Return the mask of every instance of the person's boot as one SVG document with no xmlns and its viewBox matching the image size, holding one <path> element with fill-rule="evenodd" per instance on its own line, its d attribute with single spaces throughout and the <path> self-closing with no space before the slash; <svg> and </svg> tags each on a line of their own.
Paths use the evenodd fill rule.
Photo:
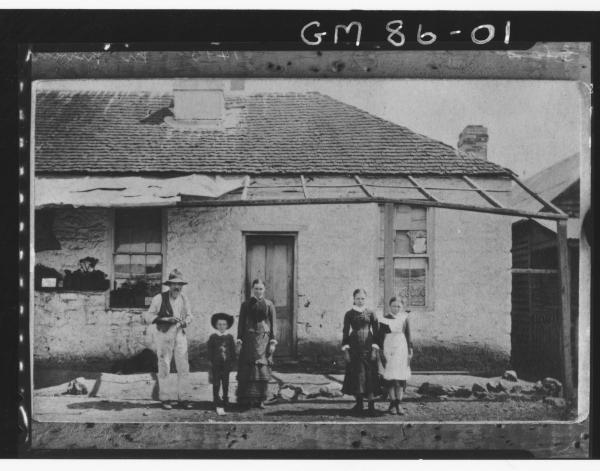
<svg viewBox="0 0 600 471">
<path fill-rule="evenodd" d="M 393 415 L 397 412 L 395 412 L 396 401 L 398 400 L 393 399 L 391 400 L 390 401 L 389 406 L 387 410 L 387 413 Z"/>
<path fill-rule="evenodd" d="M 356 414 L 362 415 L 363 411 L 363 401 L 362 397 L 358 397 L 356 400 L 356 404 L 355 405 L 350 411 Z"/>
<path fill-rule="evenodd" d="M 400 400 L 396 400 L 395 408 L 396 410 L 396 414 L 399 415 L 404 415 L 404 413 L 402 409 L 400 407 Z"/>
<path fill-rule="evenodd" d="M 368 401 L 368 414 L 370 417 L 374 417 L 376 414 L 376 410 L 374 406 L 374 402 L 375 401 L 372 400 Z"/>
</svg>

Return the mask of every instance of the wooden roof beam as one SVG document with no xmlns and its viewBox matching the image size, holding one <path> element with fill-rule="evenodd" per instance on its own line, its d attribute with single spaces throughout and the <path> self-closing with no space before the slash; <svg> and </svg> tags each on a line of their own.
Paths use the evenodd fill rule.
<svg viewBox="0 0 600 471">
<path fill-rule="evenodd" d="M 498 208 L 503 208 L 503 205 L 490 195 L 486 191 L 480 187 L 472 180 L 467 176 L 463 174 L 462 179 L 474 189 L 487 201 L 494 206 Z"/>
<path fill-rule="evenodd" d="M 428 199 L 433 201 L 440 202 L 438 199 L 429 192 L 421 185 L 410 175 L 406 175 L 407 179 Z"/>
<path fill-rule="evenodd" d="M 429 207 L 435 207 L 504 215 L 509 216 L 525 217 L 535 219 L 560 220 L 566 220 L 568 216 L 559 214 L 539 212 L 537 213 L 506 208 L 486 207 L 429 200 L 430 199 L 408 199 L 375 197 L 345 198 L 313 198 L 307 199 L 302 198 L 296 199 L 233 200 L 213 200 L 189 198 L 178 203 L 177 206 L 204 206 L 208 207 L 219 206 L 247 206 L 284 205 L 313 204 L 339 204 L 390 203 Z"/>
<path fill-rule="evenodd" d="M 372 198 L 374 197 L 373 193 L 366 187 L 358 175 L 354 175 L 354 178 L 358 184 L 362 189 L 366 195 Z"/>
<path fill-rule="evenodd" d="M 549 208 L 555 213 L 564 216 L 568 216 L 562 210 L 550 202 L 547 201 L 524 184 L 519 178 L 512 174 L 511 175 L 511 179 L 514 181 L 524 190 L 530 195 L 544 206 L 544 208 Z"/>
<path fill-rule="evenodd" d="M 307 192 L 305 179 L 303 175 L 300 175 L 300 178 L 303 192 L 304 196 L 305 199 L 309 199 Z"/>
<path fill-rule="evenodd" d="M 250 182 L 250 176 L 246 176 L 244 179 L 243 189 L 242 192 L 241 196 L 241 200 L 247 200 L 248 193 L 248 189 Z"/>
</svg>

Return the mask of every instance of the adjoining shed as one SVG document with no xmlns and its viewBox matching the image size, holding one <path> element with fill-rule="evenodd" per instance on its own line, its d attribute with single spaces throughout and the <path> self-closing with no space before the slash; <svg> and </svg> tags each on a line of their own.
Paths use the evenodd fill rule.
<svg viewBox="0 0 600 471">
<path fill-rule="evenodd" d="M 512 255 L 513 259 L 512 304 L 511 314 L 512 322 L 511 335 L 512 339 L 511 362 L 523 375 L 562 377 L 564 373 L 561 368 L 561 294 L 557 238 L 555 225 L 542 220 L 522 219 L 512 225 L 513 240 Z M 580 171 L 579 154 L 575 154 L 531 176 L 523 183 L 568 214 L 567 227 L 568 251 L 570 273 L 571 344 L 576 346 L 578 341 L 579 261 L 579 236 L 581 226 L 579 217 Z M 542 209 L 543 205 L 532 202 L 524 191 L 516 191 L 512 200 L 514 206 L 523 210 L 535 211 Z M 577 383 L 577 349 L 573 349 L 573 381 Z"/>
<path fill-rule="evenodd" d="M 510 351 L 510 273 L 511 217 L 522 216 L 558 223 L 558 240 L 564 240 L 565 213 L 527 189 L 529 196 L 544 204 L 544 211 L 523 211 L 508 204 L 513 183 L 523 186 L 510 171 L 479 156 L 473 156 L 319 93 L 248 94 L 230 89 L 226 81 L 176 81 L 168 91 L 145 91 L 142 80 L 137 91 L 122 91 L 105 81 L 97 90 L 54 90 L 51 83 L 40 83 L 34 94 L 36 187 L 64 188 L 68 181 L 79 180 L 68 196 L 50 191 L 35 196 L 39 215 L 52 213 L 50 230 L 61 247 L 37 252 L 35 261 L 57 270 L 72 269 L 82 256 L 93 256 L 111 281 L 108 292 L 68 293 L 59 289 L 35 292 L 35 357 L 41 361 L 103 359 L 130 355 L 150 344 L 151 330 L 142 324 L 139 316 L 169 270 L 178 266 L 192 282 L 186 288 L 197 318 L 189 332 L 192 360 L 200 358 L 209 332 L 209 315 L 219 310 L 234 312 L 248 293 L 249 280 L 258 276 L 266 278 L 268 294 L 277 306 L 279 354 L 288 359 L 309 359 L 326 366 L 339 361 L 342 315 L 351 303 L 351 291 L 358 286 L 365 287 L 380 315 L 392 294 L 402 297 L 409 306 L 415 334 L 417 368 L 452 370 L 502 368 L 508 364 Z M 203 184 L 174 185 L 172 179 L 184 177 Z M 487 141 L 465 133 L 475 150 Z M 96 179 L 100 177 L 110 177 L 108 186 Z"/>
</svg>

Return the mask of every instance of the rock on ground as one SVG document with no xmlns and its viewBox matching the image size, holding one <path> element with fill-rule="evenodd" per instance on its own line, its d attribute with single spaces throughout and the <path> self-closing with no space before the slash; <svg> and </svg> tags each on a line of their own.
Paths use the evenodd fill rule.
<svg viewBox="0 0 600 471">
<path fill-rule="evenodd" d="M 562 394 L 562 383 L 554 378 L 546 377 L 541 382 L 542 386 L 546 392 L 550 395 L 554 397 L 560 397 Z"/>
<path fill-rule="evenodd" d="M 555 407 L 565 407 L 566 405 L 566 401 L 562 398 L 550 396 L 543 399 L 543 403 L 546 404 L 551 405 Z"/>
<path fill-rule="evenodd" d="M 514 382 L 518 381 L 518 379 L 516 371 L 512 370 L 506 370 L 502 376 L 503 379 Z"/>
</svg>

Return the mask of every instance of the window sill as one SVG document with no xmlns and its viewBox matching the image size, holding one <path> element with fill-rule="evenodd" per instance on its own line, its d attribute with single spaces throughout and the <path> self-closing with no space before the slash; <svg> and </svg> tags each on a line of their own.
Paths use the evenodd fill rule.
<svg viewBox="0 0 600 471">
<path fill-rule="evenodd" d="M 121 312 L 127 312 L 135 314 L 140 314 L 140 315 L 146 312 L 148 308 L 138 308 L 116 307 L 112 307 L 108 306 L 106 310 L 108 311 Z"/>
<path fill-rule="evenodd" d="M 45 292 L 43 293 L 51 292 L 60 294 L 65 293 L 71 294 L 98 295 L 105 294 L 108 290 L 78 290 L 58 288 L 36 288 L 35 291 L 38 292 Z"/>
</svg>

